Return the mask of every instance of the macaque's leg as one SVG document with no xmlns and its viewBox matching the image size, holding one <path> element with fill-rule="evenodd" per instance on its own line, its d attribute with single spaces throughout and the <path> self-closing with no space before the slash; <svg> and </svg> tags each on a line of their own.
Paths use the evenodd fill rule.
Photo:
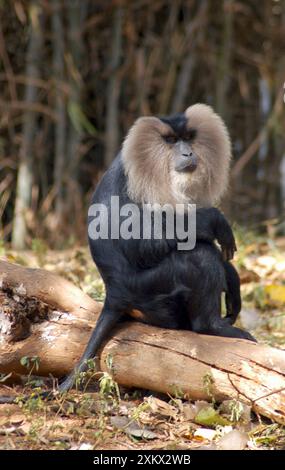
<svg viewBox="0 0 285 470">
<path fill-rule="evenodd" d="M 192 278 L 191 287 L 193 286 L 187 310 L 191 330 L 198 333 L 219 336 L 249 339 L 247 340 L 256 341 L 249 333 L 231 325 L 233 319 L 231 315 L 235 318 L 240 309 L 239 282 L 238 276 L 234 268 L 228 263 L 225 269 L 225 264 L 220 258 L 215 248 L 210 246 L 200 244 L 188 255 L 189 273 Z M 231 289 L 228 293 L 228 300 L 231 304 L 232 311 L 228 317 L 222 318 L 221 306 L 222 294 L 227 288 L 227 280 L 231 283 Z"/>
<path fill-rule="evenodd" d="M 191 330 L 197 333 L 217 336 L 239 338 L 256 341 L 250 333 L 239 328 L 231 326 L 226 318 L 221 318 L 221 293 L 213 292 L 214 291 L 206 293 L 200 295 L 198 305 L 196 301 L 195 317 L 191 322 Z"/>
</svg>

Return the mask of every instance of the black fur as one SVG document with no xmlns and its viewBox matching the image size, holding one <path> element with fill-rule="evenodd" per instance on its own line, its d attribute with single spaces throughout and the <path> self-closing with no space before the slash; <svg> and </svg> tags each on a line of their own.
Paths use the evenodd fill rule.
<svg viewBox="0 0 285 470">
<path fill-rule="evenodd" d="M 167 117 L 160 117 L 160 120 L 165 123 L 169 125 L 172 129 L 176 137 L 186 141 L 193 141 L 195 138 L 197 133 L 196 129 L 190 128 L 190 129 L 187 127 L 188 121 L 184 113 L 177 113 L 177 114 Z"/>
<path fill-rule="evenodd" d="M 114 326 L 134 309 L 144 312 L 146 322 L 164 328 L 187 329 L 200 333 L 254 340 L 250 334 L 238 328 L 232 326 L 241 308 L 239 278 L 233 266 L 227 261 L 223 261 L 221 252 L 214 243 L 216 239 L 224 252 L 232 255 L 235 250 L 235 243 L 231 228 L 222 214 L 215 208 L 203 208 L 197 210 L 196 226 L 197 236 L 197 244 L 193 251 L 177 251 L 177 240 L 163 240 L 107 239 L 89 240 L 91 253 L 106 286 L 106 299 L 102 312 L 83 356 L 76 370 L 83 371 L 86 360 L 94 356 L 104 340 Z M 91 203 L 101 203 L 110 208 L 111 196 L 120 195 L 120 205 L 131 203 L 126 190 L 126 179 L 120 154 L 105 174 L 98 186 Z M 226 291 L 227 317 L 221 318 L 221 293 Z M 62 390 L 70 388 L 75 378 L 72 373 L 61 385 Z M 92 222 L 92 216 L 88 222 Z"/>
</svg>

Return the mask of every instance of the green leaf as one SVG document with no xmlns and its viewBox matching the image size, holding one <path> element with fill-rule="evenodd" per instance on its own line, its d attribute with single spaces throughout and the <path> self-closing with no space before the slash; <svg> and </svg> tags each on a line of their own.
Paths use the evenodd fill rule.
<svg viewBox="0 0 285 470">
<path fill-rule="evenodd" d="M 30 363 L 29 358 L 30 357 L 24 356 L 20 359 L 20 364 L 24 367 L 28 368 Z"/>
<path fill-rule="evenodd" d="M 73 125 L 79 134 L 81 134 L 83 129 L 84 130 L 88 132 L 88 133 L 92 135 L 96 135 L 97 131 L 95 127 L 93 125 L 89 120 L 83 111 L 79 103 L 75 102 L 76 101 L 72 101 L 68 103 L 68 113 Z"/>
<path fill-rule="evenodd" d="M 209 407 L 204 408 L 199 411 L 195 418 L 195 422 L 201 425 L 212 427 L 219 425 L 223 426 L 231 424 L 230 422 L 221 416 L 219 414 L 213 407 L 209 406 Z"/>
</svg>

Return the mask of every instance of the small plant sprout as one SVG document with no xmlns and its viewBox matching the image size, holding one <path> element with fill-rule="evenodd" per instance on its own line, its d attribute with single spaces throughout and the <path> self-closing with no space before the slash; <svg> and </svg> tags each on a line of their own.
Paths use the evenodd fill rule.
<svg viewBox="0 0 285 470">
<path fill-rule="evenodd" d="M 112 355 L 110 354 L 108 354 L 106 359 L 106 363 L 108 370 L 109 368 L 110 373 L 114 372 L 113 359 Z"/>
<path fill-rule="evenodd" d="M 131 415 L 131 419 L 135 421 L 138 421 L 140 417 L 141 413 L 148 411 L 150 408 L 150 407 L 149 403 L 145 401 L 145 402 L 140 403 L 137 407 L 134 408 Z"/>
<path fill-rule="evenodd" d="M 214 394 L 213 396 L 213 391 L 214 379 L 211 373 L 206 373 L 203 378 L 203 385 L 204 389 L 207 394 L 209 398 L 211 398 L 213 404 L 215 403 Z"/>
<path fill-rule="evenodd" d="M 30 374 L 34 371 L 38 371 L 39 369 L 40 360 L 39 357 L 35 356 L 30 357 L 26 356 L 23 356 L 20 360 L 20 364 L 27 369 L 28 369 Z"/>
<path fill-rule="evenodd" d="M 230 421 L 233 422 L 238 422 L 243 414 L 244 408 L 242 404 L 242 403 L 236 400 L 232 400 L 229 404 L 229 408 L 231 413 L 230 417 Z"/>
<path fill-rule="evenodd" d="M 112 374 L 114 370 L 113 363 L 113 359 L 111 355 L 108 355 L 106 359 L 106 363 L 107 367 L 110 372 L 103 372 L 103 374 L 99 380 L 100 392 L 101 396 L 109 396 L 116 399 L 117 403 L 121 400 L 119 388 L 117 383 L 113 378 L 111 374 Z"/>
<path fill-rule="evenodd" d="M 98 372 L 96 370 L 96 364 L 94 359 L 87 359 L 85 365 L 86 363 L 86 370 L 81 372 L 77 372 L 75 376 L 75 383 L 77 391 L 80 387 L 80 386 L 84 385 L 84 391 L 86 390 L 90 382 L 95 376 Z"/>
<path fill-rule="evenodd" d="M 23 356 L 20 360 L 20 364 L 28 370 L 28 374 L 26 382 L 26 385 L 33 386 L 37 386 L 42 385 L 42 381 L 40 380 L 34 380 L 32 379 L 32 375 L 39 370 L 40 360 L 41 359 L 37 356 L 27 357 L 29 356 Z"/>
</svg>

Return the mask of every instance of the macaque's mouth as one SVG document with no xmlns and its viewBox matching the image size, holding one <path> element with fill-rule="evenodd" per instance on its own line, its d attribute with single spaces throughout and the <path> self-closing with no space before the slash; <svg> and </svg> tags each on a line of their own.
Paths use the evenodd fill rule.
<svg viewBox="0 0 285 470">
<path fill-rule="evenodd" d="M 178 172 L 188 173 L 192 173 L 197 169 L 198 163 L 198 159 L 196 155 L 192 150 L 190 146 L 188 146 L 185 150 L 185 151 L 180 153 L 176 153 L 175 158 L 175 170 Z"/>
<path fill-rule="evenodd" d="M 197 168 L 197 162 L 189 160 L 189 159 L 186 160 L 181 162 L 175 166 L 175 170 L 180 173 L 193 173 Z"/>
</svg>

